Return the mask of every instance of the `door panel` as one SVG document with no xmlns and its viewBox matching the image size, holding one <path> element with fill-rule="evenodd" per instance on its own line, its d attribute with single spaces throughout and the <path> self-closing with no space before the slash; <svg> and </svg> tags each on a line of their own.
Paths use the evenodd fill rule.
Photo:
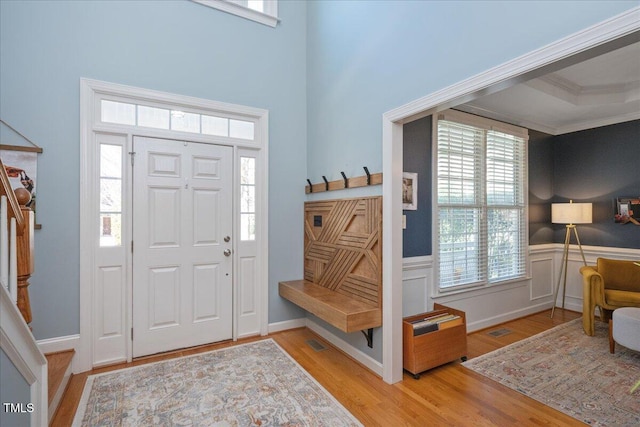
<svg viewBox="0 0 640 427">
<path fill-rule="evenodd" d="M 220 202 L 220 193 L 216 190 L 194 189 L 193 206 L 192 206 L 194 229 L 193 243 L 198 246 L 215 245 L 220 243 L 217 239 L 220 234 L 216 222 L 210 220 L 212 212 L 219 215 L 221 209 Z"/>
<path fill-rule="evenodd" d="M 140 224 L 137 226 L 148 226 L 149 244 L 150 247 L 180 247 L 181 217 L 181 193 L 179 187 L 147 187 L 148 201 L 148 221 L 146 225 Z"/>
<path fill-rule="evenodd" d="M 149 321 L 148 325 L 150 330 L 168 326 L 175 326 L 179 325 L 179 303 L 180 299 L 179 278 L 180 272 L 177 266 L 172 267 L 154 268 L 149 269 L 149 299 L 146 304 L 149 309 Z"/>
<path fill-rule="evenodd" d="M 220 289 L 220 272 L 217 265 L 199 265 L 194 267 L 194 321 L 196 322 L 214 319 L 219 315 L 218 310 L 219 306 L 212 304 L 207 304 L 206 301 L 214 301 L 219 299 Z"/>
<path fill-rule="evenodd" d="M 204 144 L 136 137 L 134 143 L 136 162 L 134 169 L 133 233 L 134 237 L 133 272 L 133 320 L 134 330 L 133 353 L 134 357 L 232 338 L 232 257 L 224 256 L 225 249 L 231 249 L 233 243 L 224 241 L 223 237 L 232 235 L 232 148 Z"/>
</svg>

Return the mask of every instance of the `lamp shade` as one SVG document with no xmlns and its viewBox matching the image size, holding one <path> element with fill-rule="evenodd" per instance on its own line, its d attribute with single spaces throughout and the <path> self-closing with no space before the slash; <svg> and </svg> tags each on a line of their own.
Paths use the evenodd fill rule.
<svg viewBox="0 0 640 427">
<path fill-rule="evenodd" d="M 571 203 L 552 203 L 551 210 L 552 223 L 563 224 L 585 224 L 592 223 L 592 203 Z"/>
</svg>

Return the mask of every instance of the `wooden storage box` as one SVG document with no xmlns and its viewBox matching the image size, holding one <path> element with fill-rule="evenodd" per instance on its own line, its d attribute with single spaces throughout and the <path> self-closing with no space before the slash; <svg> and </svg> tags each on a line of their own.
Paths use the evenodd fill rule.
<svg viewBox="0 0 640 427">
<path fill-rule="evenodd" d="M 403 318 L 403 368 L 413 374 L 415 378 L 419 378 L 420 373 L 427 370 L 458 359 L 466 360 L 467 348 L 466 317 L 464 312 L 435 303 L 433 311 Z M 431 316 L 445 313 L 457 315 L 463 319 L 461 324 L 415 336 L 412 322 Z"/>
</svg>

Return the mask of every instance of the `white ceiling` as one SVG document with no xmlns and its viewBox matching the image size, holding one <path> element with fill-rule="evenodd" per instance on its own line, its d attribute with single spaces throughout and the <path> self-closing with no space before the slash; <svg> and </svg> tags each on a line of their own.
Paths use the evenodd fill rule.
<svg viewBox="0 0 640 427">
<path fill-rule="evenodd" d="M 468 112 L 555 135 L 638 119 L 640 119 L 640 43 L 635 43 L 538 78 L 511 87 L 493 94 L 484 96 L 455 108 Z"/>
</svg>

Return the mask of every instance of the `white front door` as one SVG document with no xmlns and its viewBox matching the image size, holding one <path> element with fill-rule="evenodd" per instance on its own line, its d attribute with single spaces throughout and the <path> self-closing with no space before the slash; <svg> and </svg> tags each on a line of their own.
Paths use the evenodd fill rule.
<svg viewBox="0 0 640 427">
<path fill-rule="evenodd" d="M 133 177 L 133 357 L 224 340 L 232 338 L 232 189 L 233 148 L 229 147 L 152 138 L 134 137 L 135 162 Z"/>
</svg>

